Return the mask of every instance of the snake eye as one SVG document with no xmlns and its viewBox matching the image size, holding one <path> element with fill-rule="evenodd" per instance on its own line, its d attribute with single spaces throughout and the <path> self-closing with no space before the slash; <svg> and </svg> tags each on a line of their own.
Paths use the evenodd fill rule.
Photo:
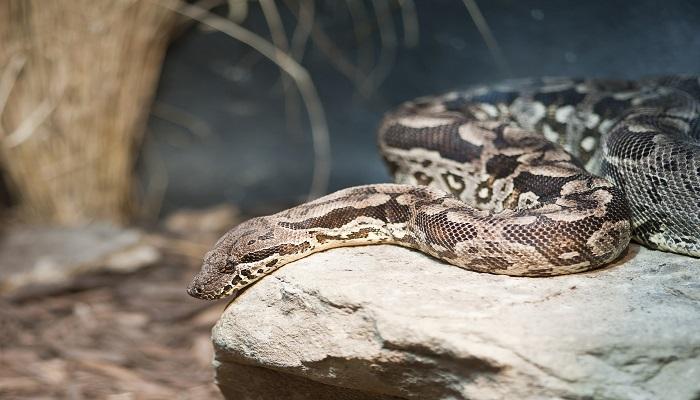
<svg viewBox="0 0 700 400">
<path fill-rule="evenodd" d="M 238 263 L 238 261 L 235 257 L 231 256 L 232 257 L 227 258 L 226 263 L 224 267 L 223 272 L 229 273 L 235 271 L 235 268 Z"/>
</svg>

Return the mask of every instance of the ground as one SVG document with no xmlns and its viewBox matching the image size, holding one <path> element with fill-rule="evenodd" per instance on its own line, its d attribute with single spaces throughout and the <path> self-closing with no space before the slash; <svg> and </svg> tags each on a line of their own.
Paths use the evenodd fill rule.
<svg viewBox="0 0 700 400">
<path fill-rule="evenodd" d="M 213 380 L 212 355 L 210 331 L 227 302 L 206 302 L 187 297 L 185 290 L 188 281 L 199 268 L 199 253 L 205 251 L 209 238 L 203 237 L 203 244 L 152 234 L 151 238 L 163 252 L 163 258 L 155 265 L 128 275 L 98 274 L 82 277 L 59 289 L 22 291 L 0 298 L 0 398 L 41 399 L 51 398 L 80 399 L 104 398 L 117 399 L 185 399 L 222 398 Z"/>
</svg>

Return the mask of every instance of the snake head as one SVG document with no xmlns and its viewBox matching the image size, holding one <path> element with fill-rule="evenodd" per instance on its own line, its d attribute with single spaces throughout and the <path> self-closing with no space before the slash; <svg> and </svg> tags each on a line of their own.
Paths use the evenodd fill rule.
<svg viewBox="0 0 700 400">
<path fill-rule="evenodd" d="M 194 297 L 207 300 L 213 300 L 233 294 L 252 283 L 272 270 L 277 268 L 280 246 L 274 244 L 282 242 L 289 234 L 287 230 L 271 222 L 269 217 L 257 217 L 244 222 L 235 227 L 221 237 L 210 251 L 205 254 L 201 270 L 194 278 L 187 290 L 188 294 Z"/>
</svg>

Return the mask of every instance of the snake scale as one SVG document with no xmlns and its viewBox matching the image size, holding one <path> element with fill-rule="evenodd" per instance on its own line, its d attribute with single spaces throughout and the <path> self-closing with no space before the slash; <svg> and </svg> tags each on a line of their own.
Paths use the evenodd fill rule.
<svg viewBox="0 0 700 400">
<path fill-rule="evenodd" d="M 700 257 L 700 80 L 693 76 L 668 76 L 629 81 L 616 80 L 548 78 L 508 82 L 409 101 L 386 115 L 379 129 L 379 148 L 397 183 L 351 187 L 272 215 L 250 219 L 231 229 L 205 256 L 202 268 L 187 290 L 191 296 L 212 300 L 233 294 L 283 265 L 322 250 L 336 247 L 385 243 L 409 247 L 468 270 L 516 276 L 549 276 L 593 270 L 619 257 L 631 239 L 652 248 Z"/>
</svg>

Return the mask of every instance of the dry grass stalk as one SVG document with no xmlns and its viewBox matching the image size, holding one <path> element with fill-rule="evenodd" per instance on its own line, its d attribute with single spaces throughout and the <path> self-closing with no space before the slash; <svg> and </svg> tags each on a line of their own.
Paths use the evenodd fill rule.
<svg viewBox="0 0 700 400">
<path fill-rule="evenodd" d="M 272 41 L 272 44 L 285 53 L 290 53 L 290 48 L 280 14 L 274 0 L 258 0 L 267 23 Z M 288 128 L 293 129 L 298 129 L 300 125 L 298 120 L 299 118 L 299 105 L 297 95 L 293 88 L 293 82 L 282 68 L 280 71 L 281 75 L 282 88 L 284 93 L 285 113 Z"/>
<path fill-rule="evenodd" d="M 300 0 L 298 3 L 297 23 L 291 39 L 291 56 L 300 63 L 303 59 L 311 32 L 311 29 L 314 24 L 315 14 L 315 9 L 314 0 Z M 288 1 L 284 3 L 289 7 L 289 3 Z"/>
<path fill-rule="evenodd" d="M 178 1 L 179 7 L 170 8 L 183 16 L 190 18 L 246 44 L 277 65 L 292 78 L 300 92 L 302 100 L 306 107 L 310 123 L 314 152 L 314 160 L 312 181 L 308 196 L 309 200 L 316 198 L 326 193 L 330 172 L 331 155 L 328 128 L 324 111 L 315 86 L 308 73 L 294 58 L 257 34 L 229 20 L 214 14 L 196 5 L 191 5 L 182 0 Z M 170 7 L 167 2 L 161 0 L 161 4 L 165 7 Z"/>
<path fill-rule="evenodd" d="M 379 56 L 377 63 L 368 74 L 361 86 L 361 90 L 368 92 L 373 92 L 379 87 L 386 78 L 391 70 L 396 60 L 398 40 L 396 34 L 395 26 L 390 5 L 387 0 L 372 0 L 372 4 L 374 8 L 377 26 L 379 29 L 379 33 L 381 44 Z"/>
<path fill-rule="evenodd" d="M 336 45 L 319 24 L 313 24 L 309 25 L 310 30 L 309 34 L 313 42 L 321 52 L 325 55 L 328 62 L 339 72 L 352 82 L 363 97 L 367 98 L 371 97 L 372 93 L 362 90 L 362 84 L 365 76 L 346 56 L 340 48 Z M 295 0 L 286 0 L 285 3 L 290 10 L 298 19 L 300 25 L 302 22 L 302 10 L 296 10 L 294 7 Z M 300 61 L 300 58 L 294 58 Z"/>
<path fill-rule="evenodd" d="M 137 147 L 141 140 L 170 32 L 179 17 L 156 2 L 136 0 L 7 0 L 0 8 L 0 98 L 8 101 L 0 103 L 0 156 L 24 215 L 38 220 L 63 224 L 78 224 L 101 218 L 123 223 L 134 211 L 133 186 L 133 170 Z"/>
<path fill-rule="evenodd" d="M 497 66 L 504 75 L 508 76 L 512 75 L 512 70 L 500 46 L 496 40 L 486 20 L 481 12 L 479 7 L 475 0 L 462 0 L 469 13 L 472 20 L 479 31 L 493 58 Z"/>
<path fill-rule="evenodd" d="M 419 42 L 419 25 L 417 13 L 413 0 L 398 0 L 398 2 L 401 12 L 404 35 L 403 37 L 404 41 L 404 46 L 407 48 L 412 48 L 418 46 Z"/>
</svg>

